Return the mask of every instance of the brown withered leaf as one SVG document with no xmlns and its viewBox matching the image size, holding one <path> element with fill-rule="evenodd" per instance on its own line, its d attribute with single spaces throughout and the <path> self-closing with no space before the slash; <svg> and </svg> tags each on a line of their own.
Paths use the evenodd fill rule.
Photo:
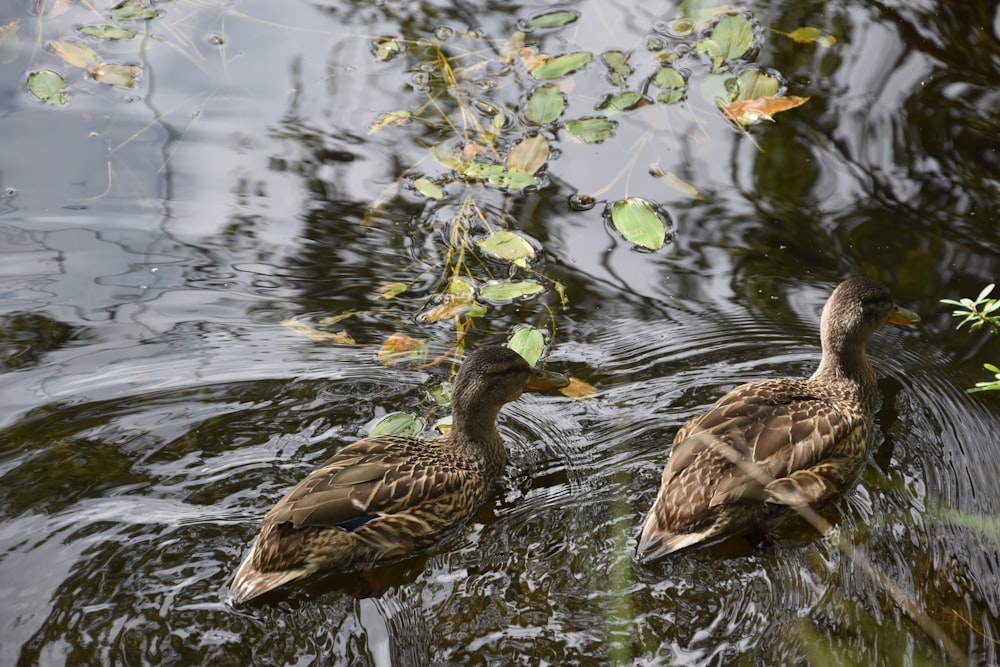
<svg viewBox="0 0 1000 667">
<path fill-rule="evenodd" d="M 783 96 L 767 96 L 755 99 L 734 102 L 722 110 L 727 118 L 742 126 L 748 126 L 760 120 L 773 120 L 773 115 L 799 106 L 808 101 L 809 97 Z"/>
<path fill-rule="evenodd" d="M 592 385 L 574 377 L 570 377 L 569 385 L 561 389 L 559 392 L 568 397 L 575 398 L 581 398 L 592 395 L 596 390 Z"/>
<path fill-rule="evenodd" d="M 50 43 L 50 47 L 66 64 L 82 68 L 89 68 L 102 62 L 100 56 L 93 49 L 81 42 L 75 41 L 55 41 Z"/>
<path fill-rule="evenodd" d="M 408 360 L 421 363 L 426 360 L 428 349 L 426 344 L 411 337 L 397 332 L 389 336 L 383 344 L 378 353 L 378 359 L 381 364 L 387 366 L 395 365 Z"/>
</svg>

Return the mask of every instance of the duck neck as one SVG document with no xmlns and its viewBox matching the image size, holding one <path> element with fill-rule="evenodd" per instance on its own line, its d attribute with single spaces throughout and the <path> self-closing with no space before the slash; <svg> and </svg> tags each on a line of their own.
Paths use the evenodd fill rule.
<svg viewBox="0 0 1000 667">
<path fill-rule="evenodd" d="M 501 437 L 496 427 L 496 420 L 501 406 L 471 403 L 453 412 L 452 427 L 449 436 L 456 446 L 468 448 L 474 456 L 482 461 L 493 474 L 499 475 L 507 461 L 507 454 Z"/>
<path fill-rule="evenodd" d="M 819 366 L 810 379 L 824 384 L 838 387 L 838 392 L 871 408 L 875 404 L 877 390 L 876 379 L 865 352 L 865 338 L 853 337 L 841 331 L 824 326 L 822 337 L 822 358 Z"/>
</svg>

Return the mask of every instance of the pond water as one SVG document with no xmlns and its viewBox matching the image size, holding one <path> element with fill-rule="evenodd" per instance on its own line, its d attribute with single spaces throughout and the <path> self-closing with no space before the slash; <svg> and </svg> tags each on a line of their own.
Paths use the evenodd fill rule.
<svg viewBox="0 0 1000 667">
<path fill-rule="evenodd" d="M 556 6 L 466 2 L 204 2 L 173 0 L 122 43 L 87 41 L 103 60 L 142 68 L 136 89 L 96 82 L 40 45 L 79 38 L 76 27 L 106 21 L 111 3 L 16 3 L 0 21 L 19 20 L 20 47 L 0 67 L 0 360 L 0 665 L 170 664 L 945 664 L 963 661 L 931 638 L 839 543 L 855 544 L 973 664 L 997 664 L 1000 635 L 1000 394 L 963 391 L 988 377 L 983 362 L 1000 363 L 1000 337 L 959 330 L 940 298 L 973 297 L 1000 273 L 1000 12 L 996 2 L 755 2 L 745 7 L 756 31 L 750 63 L 780 77 L 785 93 L 810 100 L 742 133 L 691 84 L 686 102 L 618 112 L 614 137 L 587 145 L 546 129 L 552 151 L 537 188 L 505 191 L 477 185 L 475 200 L 486 219 L 533 238 L 538 253 L 526 269 L 483 258 L 475 276 L 538 280 L 545 288 L 535 296 L 490 306 L 465 335 L 468 346 L 503 342 L 521 324 L 544 330 L 550 347 L 544 364 L 594 385 L 588 398 L 529 395 L 505 408 L 499 423 L 512 457 L 497 498 L 453 538 L 417 557 L 376 570 L 385 592 L 360 599 L 355 576 L 331 575 L 237 610 L 225 603 L 228 583 L 268 507 L 341 444 L 363 437 L 384 414 L 404 409 L 432 421 L 447 414 L 426 392 L 450 376 L 451 364 L 382 366 L 377 350 L 396 331 L 426 342 L 435 356 L 456 344 L 455 320 L 421 317 L 442 290 L 461 186 L 452 182 L 439 202 L 410 188 L 414 176 L 442 179 L 452 173 L 426 150 L 443 137 L 423 122 L 369 131 L 382 114 L 454 102 L 428 98 L 426 51 L 391 40 L 442 39 L 451 56 L 482 48 L 493 61 L 522 21 Z M 919 327 L 885 329 L 868 346 L 883 391 L 871 461 L 856 488 L 822 513 L 834 528 L 823 537 L 794 521 L 767 545 L 729 544 L 642 566 L 632 558 L 640 520 L 653 499 L 675 429 L 738 382 L 810 374 L 818 361 L 818 313 L 833 286 L 855 272 L 888 282 L 898 302 L 922 313 Z M 527 33 L 537 53 L 591 52 L 596 57 L 564 85 L 565 119 L 590 115 L 613 86 L 600 53 L 630 52 L 635 85 L 663 46 L 685 54 L 677 63 L 695 83 L 710 76 L 711 60 L 671 33 L 687 5 L 591 1 L 557 6 L 580 14 L 571 25 Z M 664 247 L 640 252 L 603 218 L 603 203 L 633 195 L 656 201 L 668 222 Z M 517 75 L 479 75 L 477 98 L 518 108 L 532 81 L 516 59 Z M 65 106 L 44 105 L 27 91 L 27 75 L 44 68 L 65 75 L 71 96 Z M 315 340 L 283 324 L 359 311 L 336 324 L 355 344 Z M 783 35 L 805 25 L 818 28 L 836 42 L 799 44 Z M 649 175 L 655 163 L 700 194 Z M 407 283 L 398 300 L 376 299 L 380 286 Z M 587 211 L 569 204 L 582 194 L 601 202 Z M 407 180 L 395 196 L 385 196 L 406 169 Z M 492 114 L 466 115 L 488 127 Z"/>
</svg>

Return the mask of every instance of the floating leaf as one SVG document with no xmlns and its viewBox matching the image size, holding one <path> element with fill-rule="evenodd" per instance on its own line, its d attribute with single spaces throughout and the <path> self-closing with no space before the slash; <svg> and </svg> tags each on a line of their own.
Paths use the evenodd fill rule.
<svg viewBox="0 0 1000 667">
<path fill-rule="evenodd" d="M 631 197 L 613 203 L 611 217 L 613 225 L 628 241 L 651 250 L 657 250 L 662 246 L 665 240 L 665 225 L 650 202 L 640 197 Z"/>
<path fill-rule="evenodd" d="M 126 0 L 112 8 L 111 14 L 114 21 L 131 21 L 150 20 L 159 16 L 159 12 L 152 8 L 143 6 L 142 0 Z"/>
<path fill-rule="evenodd" d="M 593 394 L 596 390 L 592 385 L 574 377 L 569 377 L 569 385 L 559 390 L 561 394 L 571 398 L 582 398 Z"/>
<path fill-rule="evenodd" d="M 378 61 L 383 62 L 387 61 L 399 55 L 403 50 L 401 44 L 396 38 L 387 36 L 379 37 L 372 40 L 372 51 Z"/>
<path fill-rule="evenodd" d="M 711 34 L 711 40 L 717 44 L 721 51 L 721 57 L 725 62 L 741 58 L 752 46 L 754 38 L 753 29 L 748 19 L 742 14 L 725 16 L 716 24 Z"/>
<path fill-rule="evenodd" d="M 384 114 L 375 120 L 370 127 L 368 134 L 371 135 L 379 131 L 389 125 L 400 126 L 410 121 L 412 116 L 411 112 L 405 111 L 397 111 Z"/>
<path fill-rule="evenodd" d="M 657 85 L 665 91 L 658 96 L 659 101 L 669 104 L 679 102 L 685 98 L 686 81 L 682 75 L 676 70 L 671 67 L 663 66 L 657 73 L 654 80 Z"/>
<path fill-rule="evenodd" d="M 440 200 L 443 196 L 443 192 L 437 185 L 428 179 L 423 177 L 415 180 L 414 183 L 414 187 L 420 192 L 431 199 Z"/>
<path fill-rule="evenodd" d="M 538 185 L 538 179 L 529 172 L 519 169 L 511 169 L 504 172 L 496 179 L 491 179 L 491 182 L 498 187 L 510 190 L 519 190 Z"/>
<path fill-rule="evenodd" d="M 374 298 L 380 298 L 386 300 L 390 300 L 402 293 L 406 291 L 407 287 L 406 283 L 400 282 L 394 282 L 378 288 L 379 295 Z"/>
<path fill-rule="evenodd" d="M 452 277 L 449 282 L 446 291 L 451 294 L 458 296 L 473 297 L 475 293 L 475 287 L 466 278 L 460 277 Z"/>
<path fill-rule="evenodd" d="M 448 294 L 441 296 L 434 307 L 422 314 L 421 318 L 425 321 L 432 322 L 463 317 L 467 319 L 485 315 L 486 308 L 474 300 L 471 295 L 460 295 Z"/>
<path fill-rule="evenodd" d="M 714 70 L 719 68 L 723 64 L 722 50 L 721 45 L 710 39 L 706 39 L 698 43 L 696 49 L 698 53 L 702 53 L 709 56 L 713 60 L 712 69 Z"/>
<path fill-rule="evenodd" d="M 281 322 L 281 324 L 297 334 L 305 335 L 313 340 L 343 344 L 354 345 L 355 341 L 345 331 L 333 332 L 324 331 L 293 318 L 289 318 Z"/>
<path fill-rule="evenodd" d="M 545 340 L 541 331 L 532 327 L 523 327 L 518 329 L 508 341 L 507 347 L 515 351 L 519 354 L 532 366 L 536 364 L 544 350 L 545 344 Z"/>
<path fill-rule="evenodd" d="M 734 101 L 740 101 L 772 96 L 778 95 L 779 81 L 773 77 L 756 70 L 746 70 L 741 72 L 737 80 L 738 92 Z"/>
<path fill-rule="evenodd" d="M 500 49 L 500 62 L 506 65 L 512 63 L 521 50 L 524 46 L 525 40 L 525 33 L 521 30 L 516 30 L 504 43 Z"/>
<path fill-rule="evenodd" d="M 650 166 L 650 174 L 668 184 L 672 187 L 695 200 L 704 201 L 704 197 L 699 194 L 696 188 L 678 177 L 674 173 L 669 171 L 665 172 L 661 169 L 658 162 Z"/>
<path fill-rule="evenodd" d="M 423 420 L 411 414 L 403 412 L 389 413 L 377 423 L 370 431 L 368 437 L 374 437 L 387 434 L 394 434 L 412 436 L 417 436 L 424 430 L 424 424 Z"/>
<path fill-rule="evenodd" d="M 597 107 L 597 108 L 610 114 L 633 109 L 643 105 L 647 101 L 641 93 L 633 91 L 627 91 L 607 96 Z"/>
<path fill-rule="evenodd" d="M 618 51 L 608 51 L 603 54 L 604 60 L 608 67 L 609 71 L 609 77 L 612 84 L 619 88 L 623 89 L 627 87 L 627 80 L 633 71 L 628 62 L 631 54 Z"/>
<path fill-rule="evenodd" d="M 809 97 L 801 97 L 790 96 L 786 97 L 764 97 L 756 99 L 734 102 L 724 109 L 726 117 L 739 124 L 748 126 L 762 119 L 773 120 L 773 114 L 788 110 L 801 105 L 808 101 Z"/>
<path fill-rule="evenodd" d="M 508 172 L 518 169 L 533 175 L 547 162 L 549 155 L 549 146 L 545 136 L 535 135 L 524 139 L 515 146 L 508 155 L 506 163 Z"/>
<path fill-rule="evenodd" d="M 141 72 L 141 68 L 135 66 L 116 64 L 102 64 L 94 65 L 88 69 L 94 78 L 100 82 L 119 87 L 128 88 L 134 88 L 137 84 L 137 80 Z"/>
<path fill-rule="evenodd" d="M 22 41 L 19 34 L 20 20 L 13 20 L 8 23 L 0 27 L 0 64 L 8 64 L 12 62 L 17 58 L 22 46 Z"/>
<path fill-rule="evenodd" d="M 441 384 L 435 385 L 428 389 L 428 393 L 438 406 L 446 406 L 451 402 L 452 386 L 450 382 L 442 382 Z"/>
<path fill-rule="evenodd" d="M 67 64 L 73 66 L 83 68 L 88 68 L 102 61 L 97 53 L 91 48 L 82 42 L 74 41 L 55 41 L 50 44 L 50 48 Z"/>
<path fill-rule="evenodd" d="M 510 282 L 500 281 L 491 281 L 484 284 L 480 290 L 480 296 L 485 299 L 496 302 L 506 302 L 518 298 L 535 294 L 544 290 L 542 285 L 533 281 Z"/>
<path fill-rule="evenodd" d="M 613 136 L 616 125 L 614 121 L 604 118 L 585 118 L 567 122 L 564 129 L 574 138 L 584 143 L 599 143 Z"/>
<path fill-rule="evenodd" d="M 399 333 L 394 333 L 388 337 L 381 347 L 377 355 L 379 362 L 386 366 L 396 365 L 405 361 L 410 361 L 414 363 L 423 363 L 426 359 L 428 352 L 427 343 L 419 341 L 407 335 Z"/>
<path fill-rule="evenodd" d="M 725 71 L 724 73 L 712 73 L 705 76 L 702 81 L 700 89 L 703 97 L 706 101 L 719 107 L 724 108 L 730 105 L 738 92 L 738 85 L 736 77 Z"/>
<path fill-rule="evenodd" d="M 580 17 L 577 12 L 565 10 L 566 11 L 557 11 L 536 15 L 523 22 L 525 27 L 535 29 L 548 29 L 560 27 L 575 22 Z"/>
<path fill-rule="evenodd" d="M 526 259 L 534 256 L 535 250 L 532 244 L 522 236 L 514 232 L 503 230 L 499 230 L 485 239 L 477 241 L 477 245 L 485 251 L 495 256 L 511 261 L 522 268 L 526 265 Z"/>
<path fill-rule="evenodd" d="M 61 75 L 51 70 L 42 70 L 29 74 L 28 86 L 33 95 L 42 101 L 55 106 L 65 105 L 68 100 L 68 93 L 63 92 L 67 87 L 65 81 Z"/>
<path fill-rule="evenodd" d="M 135 32 L 118 26 L 104 24 L 102 25 L 90 25 L 78 27 L 78 31 L 86 35 L 100 39 L 112 41 L 129 40 L 135 38 Z"/>
<path fill-rule="evenodd" d="M 789 33 L 785 33 L 788 37 L 799 43 L 816 43 L 828 48 L 832 46 L 836 42 L 836 38 L 828 33 L 825 33 L 819 29 L 814 27 L 801 27 Z"/>
<path fill-rule="evenodd" d="M 555 121 L 562 115 L 565 107 L 565 97 L 553 84 L 536 87 L 532 92 L 527 104 L 526 115 L 533 122 L 541 125 Z"/>
<path fill-rule="evenodd" d="M 588 52 L 575 52 L 537 61 L 534 66 L 529 68 L 529 73 L 537 80 L 549 80 L 559 78 L 578 70 L 590 62 L 592 55 Z"/>
</svg>

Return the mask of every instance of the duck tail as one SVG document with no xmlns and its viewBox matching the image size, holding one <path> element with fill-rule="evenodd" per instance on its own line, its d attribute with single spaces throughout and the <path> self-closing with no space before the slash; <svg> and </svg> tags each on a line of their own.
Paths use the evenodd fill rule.
<svg viewBox="0 0 1000 667">
<path fill-rule="evenodd" d="M 260 571 L 253 564 L 255 550 L 252 550 L 243 561 L 235 574 L 229 590 L 229 601 L 233 604 L 241 604 L 253 599 L 295 580 L 309 575 L 311 571 L 306 567 L 267 572 Z"/>
</svg>

